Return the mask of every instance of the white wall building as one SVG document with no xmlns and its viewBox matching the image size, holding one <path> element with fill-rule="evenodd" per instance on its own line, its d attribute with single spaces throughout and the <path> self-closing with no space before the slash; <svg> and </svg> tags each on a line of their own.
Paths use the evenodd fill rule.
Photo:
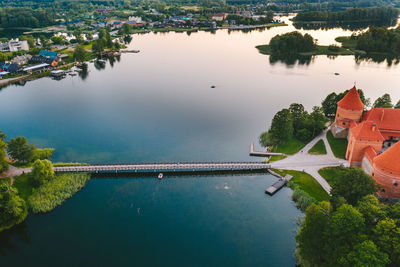
<svg viewBox="0 0 400 267">
<path fill-rule="evenodd" d="M 17 38 L 18 39 L 12 39 L 8 42 L 2 43 L 0 45 L 0 51 L 3 52 L 10 52 L 21 51 L 25 51 L 29 50 L 29 45 L 27 41 L 21 41 Z"/>
</svg>

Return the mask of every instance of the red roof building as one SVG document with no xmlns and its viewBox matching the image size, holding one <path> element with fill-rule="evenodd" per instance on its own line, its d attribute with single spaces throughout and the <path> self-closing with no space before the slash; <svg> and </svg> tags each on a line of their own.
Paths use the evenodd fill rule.
<svg viewBox="0 0 400 267">
<path fill-rule="evenodd" d="M 346 154 L 346 158 L 349 162 L 351 166 L 356 166 L 360 167 L 374 178 L 377 184 L 381 185 L 382 189 L 379 193 L 380 195 L 391 198 L 400 198 L 400 166 L 400 127 L 400 109 L 374 108 L 368 111 L 363 114 L 364 106 L 357 90 L 354 86 L 338 104 L 335 121 L 331 128 L 332 133 L 336 137 L 348 138 L 348 144 Z"/>
<path fill-rule="evenodd" d="M 358 123 L 361 121 L 364 108 L 364 104 L 362 102 L 356 87 L 353 87 L 344 97 L 344 98 L 337 103 L 337 110 L 336 114 L 335 121 L 332 128 L 332 132 L 335 137 L 344 138 L 348 136 L 350 126 L 352 122 Z"/>
</svg>

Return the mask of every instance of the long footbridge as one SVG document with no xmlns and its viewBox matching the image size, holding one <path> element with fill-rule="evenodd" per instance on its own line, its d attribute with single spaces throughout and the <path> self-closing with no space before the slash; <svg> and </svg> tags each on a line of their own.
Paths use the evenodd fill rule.
<svg viewBox="0 0 400 267">
<path fill-rule="evenodd" d="M 259 162 L 200 162 L 182 163 L 178 162 L 176 163 L 146 163 L 124 164 L 85 165 L 79 166 L 72 166 L 54 167 L 54 171 L 59 173 L 64 172 L 81 172 L 104 173 L 147 173 L 170 172 L 175 173 L 198 172 L 220 172 L 239 171 L 246 172 L 266 170 L 272 166 L 268 164 Z"/>
</svg>

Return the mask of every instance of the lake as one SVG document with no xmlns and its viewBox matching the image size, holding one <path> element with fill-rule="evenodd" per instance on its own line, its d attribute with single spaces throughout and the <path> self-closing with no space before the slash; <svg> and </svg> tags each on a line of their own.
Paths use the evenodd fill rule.
<svg viewBox="0 0 400 267">
<path fill-rule="evenodd" d="M 293 26 L 247 32 L 220 30 L 214 34 L 209 32 L 185 33 L 166 33 L 134 35 L 129 48 L 141 50 L 139 54 L 126 54 L 102 67 L 89 63 L 87 77 L 69 76 L 59 81 L 46 78 L 28 82 L 23 86 L 11 85 L 0 90 L 0 128 L 11 138 L 22 134 L 38 147 L 55 147 L 54 161 L 100 163 L 123 162 L 244 161 L 261 160 L 247 156 L 250 142 L 257 142 L 259 134 L 266 130 L 274 114 L 294 102 L 302 103 L 309 110 L 332 91 L 341 92 L 352 87 L 355 83 L 373 100 L 385 93 L 390 93 L 394 103 L 400 99 L 399 66 L 364 61 L 356 63 L 353 56 L 331 58 L 320 56 L 313 58 L 309 64 L 287 65 L 281 62 L 271 64 L 268 56 L 259 54 L 255 46 L 266 43 L 277 34 L 294 30 Z M 295 266 L 294 252 L 295 248 L 296 220 L 301 214 L 291 200 L 291 189 L 285 188 L 272 197 L 265 195 L 263 191 L 277 179 L 269 175 L 243 175 L 167 177 L 160 182 L 155 178 L 111 178 L 92 179 L 84 189 L 51 213 L 43 215 L 30 215 L 22 225 L 0 235 L 0 260 L 3 266 L 41 266 L 46 265 L 69 266 L 128 266 L 137 265 L 168 266 Z M 336 36 L 351 35 L 352 31 L 332 30 L 307 31 L 325 45 L 332 44 Z"/>
</svg>

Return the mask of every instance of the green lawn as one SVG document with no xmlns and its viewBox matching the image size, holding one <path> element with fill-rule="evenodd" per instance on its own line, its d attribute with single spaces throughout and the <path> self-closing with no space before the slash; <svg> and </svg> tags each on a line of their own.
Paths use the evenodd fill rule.
<svg viewBox="0 0 400 267">
<path fill-rule="evenodd" d="M 332 186 L 336 178 L 337 177 L 341 175 L 344 171 L 344 167 L 328 167 L 321 169 L 317 172 Z"/>
<path fill-rule="evenodd" d="M 293 177 L 290 182 L 295 184 L 297 185 L 304 191 L 316 200 L 319 201 L 329 201 L 329 197 L 330 198 L 328 194 L 316 180 L 310 175 L 304 172 L 299 171 L 287 170 L 273 170 L 281 175 L 283 175 L 288 174 L 293 176 Z"/>
<path fill-rule="evenodd" d="M 283 153 L 287 155 L 291 155 L 296 153 L 300 151 L 306 144 L 306 143 L 299 140 L 295 138 L 293 138 L 289 140 L 289 141 L 279 145 L 275 145 L 273 149 L 272 148 L 272 152 L 276 152 Z"/>
<path fill-rule="evenodd" d="M 328 131 L 327 134 L 327 139 L 329 143 L 334 155 L 338 158 L 345 159 L 348 142 L 347 139 L 343 138 L 334 138 L 332 133 L 330 132 L 332 131 Z"/>
<path fill-rule="evenodd" d="M 292 139 L 285 143 L 279 145 L 275 145 L 272 150 L 272 152 L 283 153 L 287 155 L 291 155 L 296 153 L 300 151 L 306 144 L 306 143 L 299 140 L 295 138 L 292 138 Z M 280 160 L 286 158 L 286 156 L 271 156 L 269 160 L 269 162 L 272 162 Z"/>
<path fill-rule="evenodd" d="M 327 154 L 326 148 L 323 140 L 321 138 L 308 152 L 309 154 L 318 155 L 323 155 Z"/>
<path fill-rule="evenodd" d="M 14 182 L 13 186 L 18 189 L 18 194 L 25 200 L 29 199 L 28 198 L 33 192 L 34 187 L 30 179 L 29 174 L 23 174 L 19 176 L 14 178 Z"/>
</svg>

